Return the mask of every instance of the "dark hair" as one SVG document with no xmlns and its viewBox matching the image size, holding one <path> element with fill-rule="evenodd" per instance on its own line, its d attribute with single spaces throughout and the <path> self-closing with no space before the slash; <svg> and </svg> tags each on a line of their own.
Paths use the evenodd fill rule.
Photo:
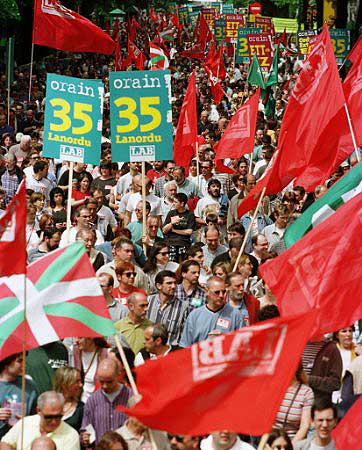
<svg viewBox="0 0 362 450">
<path fill-rule="evenodd" d="M 161 250 L 166 247 L 169 248 L 169 247 L 168 243 L 164 240 L 159 240 L 161 241 L 156 241 L 152 247 L 148 258 L 143 268 L 144 273 L 155 272 L 157 269 L 157 262 L 156 257 Z"/>
<path fill-rule="evenodd" d="M 18 353 L 11 355 L 0 361 L 0 373 L 16 359 L 22 353 Z"/>
<path fill-rule="evenodd" d="M 243 242 L 243 238 L 237 237 L 233 238 L 229 241 L 229 249 L 239 249 L 239 251 L 241 247 Z"/>
<path fill-rule="evenodd" d="M 135 355 L 133 351 L 133 350 L 128 347 L 122 346 L 126 359 L 131 371 L 133 372 L 134 367 Z M 112 347 L 111 352 L 115 355 L 119 362 L 123 365 L 122 359 L 120 355 L 119 351 L 117 347 Z M 128 376 L 126 373 L 126 378 L 129 382 Z M 136 374 L 133 374 L 134 378 L 136 378 Z"/>
<path fill-rule="evenodd" d="M 275 305 L 266 305 L 260 309 L 257 315 L 257 321 L 259 322 L 275 318 L 280 317 L 280 313 L 278 307 Z"/>
<path fill-rule="evenodd" d="M 159 338 L 161 338 L 161 343 L 164 345 L 166 345 L 168 341 L 168 331 L 165 325 L 160 323 L 156 323 L 156 324 L 149 326 L 153 328 L 152 335 L 153 340 L 155 340 Z"/>
<path fill-rule="evenodd" d="M 241 235 L 241 236 L 245 236 L 245 229 L 243 225 L 241 223 L 237 222 L 229 226 L 227 229 L 228 232 L 235 232 Z"/>
<path fill-rule="evenodd" d="M 175 273 L 169 270 L 163 270 L 158 273 L 155 278 L 155 285 L 159 284 L 163 284 L 165 278 L 169 277 L 172 278 L 176 279 L 176 277 Z"/>
<path fill-rule="evenodd" d="M 301 186 L 295 186 L 294 188 L 293 186 L 293 191 L 296 191 L 300 193 L 300 195 L 304 196 L 305 194 L 305 188 Z"/>
<path fill-rule="evenodd" d="M 42 160 L 37 160 L 33 166 L 34 175 L 45 169 L 48 165 L 48 163 Z"/>
<path fill-rule="evenodd" d="M 62 206 L 66 205 L 65 204 L 65 192 L 60 187 L 56 187 L 52 189 L 49 194 L 50 200 L 50 204 L 51 208 L 54 208 L 55 206 L 55 202 L 54 198 L 56 194 L 61 194 L 63 197 L 62 202 Z"/>
<path fill-rule="evenodd" d="M 200 270 L 200 265 L 197 261 L 190 259 L 187 260 L 182 262 L 178 268 L 176 272 L 176 276 L 178 284 L 179 283 L 181 283 L 183 279 L 182 276 L 182 274 L 187 273 L 190 267 L 193 266 L 197 266 Z"/>
<path fill-rule="evenodd" d="M 219 188 L 221 188 L 221 183 L 218 179 L 214 178 L 211 178 L 208 182 L 208 184 L 207 185 L 209 190 L 210 186 L 214 184 L 214 185 L 218 185 Z"/>
<path fill-rule="evenodd" d="M 352 332 L 356 331 L 355 330 L 354 324 L 348 326 L 346 326 L 337 330 L 338 331 L 333 332 L 333 340 L 336 342 L 338 342 L 338 334 L 340 330 L 348 328 L 352 328 Z"/>
<path fill-rule="evenodd" d="M 124 438 L 119 434 L 118 433 L 113 431 L 109 431 L 109 432 L 104 433 L 101 439 L 97 445 L 95 450 L 110 450 L 111 446 L 111 444 L 116 443 L 121 443 L 123 448 L 123 450 L 128 450 L 128 445 Z"/>
<path fill-rule="evenodd" d="M 43 240 L 45 240 L 45 238 L 51 239 L 54 235 L 58 233 L 60 235 L 61 235 L 61 231 L 56 228 L 53 227 L 53 228 L 44 229 L 43 232 Z"/>
<path fill-rule="evenodd" d="M 267 444 L 271 446 L 276 439 L 281 438 L 285 439 L 285 440 L 287 443 L 287 449 L 285 450 L 293 450 L 293 446 L 290 438 L 286 432 L 282 429 L 274 429 L 269 435 L 267 442 Z"/>
<path fill-rule="evenodd" d="M 202 247 L 203 243 L 202 245 L 197 244 L 193 244 L 187 249 L 186 254 L 187 257 L 195 257 L 197 253 L 203 253 Z"/>
<path fill-rule="evenodd" d="M 314 419 L 316 410 L 317 411 L 322 411 L 328 409 L 332 409 L 333 411 L 333 418 L 337 420 L 337 409 L 336 407 L 329 398 L 325 397 L 319 397 L 321 398 L 317 398 L 312 406 L 311 411 L 311 417 L 313 421 Z"/>
<path fill-rule="evenodd" d="M 180 193 L 176 193 L 174 198 L 178 201 L 184 205 L 186 205 L 188 200 L 188 199 L 187 195 L 181 192 Z"/>
</svg>

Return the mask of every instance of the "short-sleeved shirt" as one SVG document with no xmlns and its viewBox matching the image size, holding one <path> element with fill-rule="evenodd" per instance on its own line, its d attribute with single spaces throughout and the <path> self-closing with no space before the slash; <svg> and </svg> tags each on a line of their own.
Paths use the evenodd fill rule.
<svg viewBox="0 0 362 450">
<path fill-rule="evenodd" d="M 185 230 L 190 229 L 195 230 L 196 226 L 195 223 L 195 215 L 188 210 L 184 211 L 185 212 L 180 213 L 176 210 L 171 210 L 168 214 L 164 222 L 164 226 L 171 223 L 171 217 L 179 216 L 183 219 L 177 224 L 173 225 L 173 228 L 179 230 Z M 190 236 L 180 235 L 172 231 L 164 235 L 170 245 L 186 246 L 190 244 Z"/>
<path fill-rule="evenodd" d="M 310 410 L 314 401 L 314 396 L 313 391 L 308 385 L 301 384 L 299 390 L 298 389 L 299 385 L 293 385 L 288 387 L 276 417 L 275 428 L 283 428 L 292 439 L 299 429 L 303 410 Z"/>
<path fill-rule="evenodd" d="M 149 326 L 153 325 L 153 322 L 145 318 L 141 323 L 133 324 L 128 315 L 114 324 L 115 328 L 123 334 L 134 353 L 137 354 L 144 346 L 144 330 Z"/>
</svg>

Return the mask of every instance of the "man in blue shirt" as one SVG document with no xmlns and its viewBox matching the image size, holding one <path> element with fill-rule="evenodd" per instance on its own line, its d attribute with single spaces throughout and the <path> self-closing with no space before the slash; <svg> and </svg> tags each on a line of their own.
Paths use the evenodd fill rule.
<svg viewBox="0 0 362 450">
<path fill-rule="evenodd" d="M 239 310 L 226 303 L 226 289 L 225 282 L 219 277 L 214 276 L 209 278 L 206 284 L 207 304 L 192 311 L 188 317 L 181 337 L 180 344 L 181 347 L 187 347 L 193 344 L 207 339 L 212 336 L 219 335 L 223 333 L 228 333 L 234 331 L 243 327 L 243 315 Z"/>
</svg>

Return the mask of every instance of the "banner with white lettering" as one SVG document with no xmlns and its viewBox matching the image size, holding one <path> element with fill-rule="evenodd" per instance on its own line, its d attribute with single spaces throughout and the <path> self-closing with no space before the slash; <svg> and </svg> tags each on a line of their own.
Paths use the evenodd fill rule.
<svg viewBox="0 0 362 450">
<path fill-rule="evenodd" d="M 47 77 L 43 148 L 43 156 L 62 160 L 92 164 L 99 164 L 101 147 L 104 87 L 101 80 L 82 79 L 48 73 Z"/>
<path fill-rule="evenodd" d="M 173 138 L 172 133 L 171 86 L 171 76 L 168 70 L 154 71 L 111 72 L 109 81 L 110 91 L 111 131 L 113 161 L 143 161 L 166 160 L 172 159 Z"/>
</svg>

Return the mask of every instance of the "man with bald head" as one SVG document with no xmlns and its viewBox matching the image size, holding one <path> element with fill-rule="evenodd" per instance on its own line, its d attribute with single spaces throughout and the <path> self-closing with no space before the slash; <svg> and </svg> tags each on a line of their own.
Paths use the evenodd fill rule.
<svg viewBox="0 0 362 450">
<path fill-rule="evenodd" d="M 62 420 L 63 415 L 64 401 L 63 395 L 54 391 L 47 391 L 38 396 L 37 408 L 38 414 L 25 417 L 17 422 L 2 439 L 0 445 L 0 450 L 9 450 L 17 448 L 21 448 L 24 450 L 32 450 L 32 445 L 34 440 L 42 436 L 46 436 L 52 439 L 59 449 L 76 450 L 80 449 L 79 435 L 73 428 Z M 23 446 L 21 446 L 21 437 L 23 433 Z M 39 447 L 39 449 L 45 449 L 49 447 Z M 24 433 L 21 432 L 23 427 Z"/>
<path fill-rule="evenodd" d="M 31 446 L 31 450 L 57 450 L 57 446 L 56 445 L 52 439 L 46 436 L 41 436 L 43 437 L 36 438 L 33 442 Z"/>
<path fill-rule="evenodd" d="M 146 177 L 145 176 L 146 197 L 146 201 L 150 202 L 151 208 L 151 215 L 159 217 L 160 224 L 161 226 L 161 213 L 162 215 L 161 206 L 161 201 L 159 197 L 150 192 L 152 186 L 152 182 L 150 178 Z M 142 195 L 140 192 L 136 192 L 129 195 L 126 207 L 126 212 L 124 222 L 124 226 L 128 225 L 132 221 L 138 220 L 137 218 L 135 210 L 140 200 L 142 200 Z"/>
<path fill-rule="evenodd" d="M 97 373 L 97 378 L 101 388 L 92 394 L 89 398 L 84 408 L 84 412 L 81 430 L 81 439 L 83 444 L 87 446 L 90 442 L 90 433 L 85 430 L 88 425 L 92 425 L 95 431 L 96 444 L 100 440 L 104 433 L 114 430 L 122 426 L 126 420 L 128 416 L 124 413 L 115 409 L 118 405 L 126 406 L 128 401 L 132 394 L 131 390 L 119 382 L 119 372 L 121 368 L 119 362 L 112 358 L 105 358 L 98 364 Z"/>
<path fill-rule="evenodd" d="M 207 300 L 205 305 L 193 310 L 188 317 L 181 337 L 180 347 L 188 347 L 195 343 L 223 333 L 228 333 L 236 330 L 242 328 L 243 324 L 243 317 L 239 310 L 233 308 L 230 304 L 226 303 L 226 294 L 227 292 L 225 282 L 220 277 L 214 276 L 207 279 L 206 288 Z"/>
</svg>

